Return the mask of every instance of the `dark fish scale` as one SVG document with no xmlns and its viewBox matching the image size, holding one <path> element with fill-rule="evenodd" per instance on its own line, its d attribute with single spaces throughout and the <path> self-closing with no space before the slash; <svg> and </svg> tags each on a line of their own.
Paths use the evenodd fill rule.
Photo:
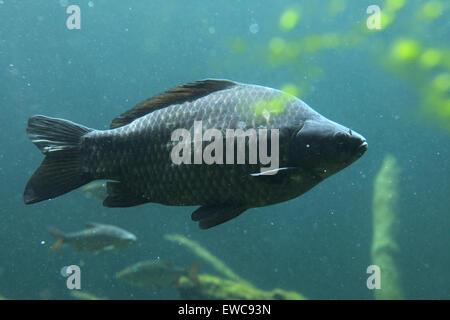
<svg viewBox="0 0 450 320">
<path fill-rule="evenodd" d="M 30 119 L 27 131 L 32 141 L 48 156 L 27 184 L 24 194 L 25 204 L 34 203 L 66 193 L 93 180 L 102 179 L 113 180 L 107 184 L 108 198 L 104 201 L 105 206 L 124 207 L 137 205 L 147 202 L 155 202 L 168 205 L 202 205 L 199 223 L 201 228 L 208 228 L 234 218 L 249 208 L 270 205 L 294 198 L 302 194 L 324 179 L 344 168 L 361 156 L 368 149 L 365 139 L 355 132 L 348 134 L 348 129 L 323 117 L 299 99 L 272 88 L 209 79 L 180 86 L 142 102 L 132 109 L 113 120 L 110 130 L 100 131 L 77 125 L 66 120 L 37 116 Z M 170 157 L 173 149 L 180 141 L 170 141 L 175 129 L 186 129 L 191 135 L 191 139 L 195 139 L 194 128 L 195 121 L 201 121 L 203 134 L 206 129 L 218 129 L 225 138 L 228 129 L 255 130 L 258 140 L 258 129 L 279 129 L 279 171 L 275 176 L 261 175 L 262 164 L 249 164 L 249 142 L 246 142 L 246 164 L 188 164 L 175 165 Z M 223 140 L 224 160 L 226 159 L 226 144 Z M 211 143 L 204 141 L 202 150 Z M 237 158 L 235 138 L 235 163 Z"/>
<path fill-rule="evenodd" d="M 244 203 L 252 205 L 264 205 L 279 199 L 280 195 L 284 198 L 293 196 L 285 191 L 277 192 L 270 186 L 262 185 L 247 178 L 249 174 L 260 171 L 260 167 L 256 165 L 239 166 L 201 165 L 190 165 L 172 166 L 170 152 L 175 144 L 170 142 L 170 135 L 175 128 L 185 128 L 192 132 L 194 120 L 203 121 L 203 128 L 236 129 L 239 122 L 245 122 L 248 128 L 265 128 L 285 126 L 290 121 L 301 122 L 300 113 L 288 106 L 283 114 L 271 117 L 269 121 L 260 116 L 255 116 L 255 112 L 250 107 L 262 99 L 267 100 L 279 97 L 282 93 L 278 90 L 252 85 L 238 85 L 233 88 L 212 93 L 193 102 L 187 102 L 158 110 L 134 121 L 129 125 L 108 131 L 91 133 L 93 145 L 102 145 L 88 162 L 92 163 L 96 173 L 104 174 L 101 178 L 116 177 L 136 196 L 142 195 L 150 201 L 174 205 L 186 205 L 215 204 L 223 202 Z"/>
</svg>

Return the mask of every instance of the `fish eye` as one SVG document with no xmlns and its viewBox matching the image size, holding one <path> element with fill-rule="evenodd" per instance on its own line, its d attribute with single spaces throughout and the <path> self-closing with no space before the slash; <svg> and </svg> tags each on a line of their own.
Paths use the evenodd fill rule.
<svg viewBox="0 0 450 320">
<path fill-rule="evenodd" d="M 335 135 L 335 141 L 338 145 L 342 145 L 347 141 L 347 137 L 349 137 L 343 132 L 337 132 Z"/>
<path fill-rule="evenodd" d="M 349 129 L 349 134 L 352 135 L 352 131 L 353 130 Z"/>
</svg>

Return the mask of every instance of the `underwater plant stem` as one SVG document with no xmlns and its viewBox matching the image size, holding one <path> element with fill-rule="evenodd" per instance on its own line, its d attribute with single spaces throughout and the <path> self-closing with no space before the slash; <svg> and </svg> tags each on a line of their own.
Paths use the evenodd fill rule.
<svg viewBox="0 0 450 320">
<path fill-rule="evenodd" d="M 247 282 L 236 274 L 223 262 L 212 254 L 198 243 L 183 236 L 179 234 L 167 234 L 164 236 L 166 240 L 174 242 L 184 246 L 191 250 L 195 254 L 207 262 L 223 275 L 229 279 L 237 281 Z"/>
<path fill-rule="evenodd" d="M 391 155 L 387 155 L 384 160 L 382 166 L 375 179 L 373 199 L 373 236 L 371 254 L 373 264 L 379 266 L 381 273 L 381 289 L 375 289 L 375 298 L 379 300 L 388 299 L 403 299 L 403 293 L 400 284 L 400 274 L 398 268 L 398 257 L 400 250 L 397 241 L 398 226 L 399 222 L 398 217 L 398 203 L 399 191 L 400 169 L 396 159 Z"/>
</svg>

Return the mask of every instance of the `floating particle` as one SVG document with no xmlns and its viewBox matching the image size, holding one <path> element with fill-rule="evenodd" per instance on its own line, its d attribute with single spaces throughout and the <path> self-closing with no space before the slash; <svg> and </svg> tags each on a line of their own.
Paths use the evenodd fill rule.
<svg viewBox="0 0 450 320">
<path fill-rule="evenodd" d="M 67 266 L 64 266 L 61 270 L 60 272 L 63 277 L 67 277 L 69 275 L 67 271 Z"/>
<path fill-rule="evenodd" d="M 253 34 L 255 34 L 259 32 L 259 25 L 256 23 L 254 23 L 249 26 L 249 31 Z"/>
</svg>

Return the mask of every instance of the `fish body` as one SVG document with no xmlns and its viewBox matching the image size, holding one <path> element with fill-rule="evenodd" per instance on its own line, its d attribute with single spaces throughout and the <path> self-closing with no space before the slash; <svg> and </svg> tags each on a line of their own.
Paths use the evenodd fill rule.
<svg viewBox="0 0 450 320">
<path fill-rule="evenodd" d="M 116 226 L 94 223 L 88 223 L 85 230 L 83 230 L 71 233 L 65 233 L 50 227 L 50 231 L 57 240 L 55 244 L 52 248 L 52 252 L 58 250 L 62 245 L 67 244 L 74 246 L 77 251 L 87 251 L 92 253 L 96 253 L 105 250 L 115 250 L 125 248 L 137 240 L 135 235 L 127 231 Z"/>
<path fill-rule="evenodd" d="M 169 263 L 159 259 L 155 260 L 151 260 L 139 262 L 123 270 L 116 275 L 117 279 L 132 285 L 142 287 L 149 287 L 160 288 L 167 285 L 177 285 L 180 277 L 185 276 L 195 283 L 199 283 L 197 272 L 199 263 L 196 263 L 185 269 L 173 266 Z"/>
<path fill-rule="evenodd" d="M 201 228 L 207 229 L 236 217 L 249 208 L 265 206 L 292 199 L 306 192 L 326 178 L 346 167 L 360 157 L 367 149 L 367 143 L 361 135 L 322 116 L 301 100 L 281 91 L 263 86 L 245 84 L 224 80 L 204 80 L 177 87 L 147 100 L 113 120 L 110 130 L 93 130 L 65 120 L 37 116 L 30 118 L 27 131 L 30 138 L 46 156 L 43 163 L 30 180 L 24 192 L 25 203 L 29 204 L 56 197 L 93 180 L 104 179 L 111 180 L 107 184 L 108 197 L 104 201 L 104 205 L 110 207 L 129 207 L 151 202 L 179 206 L 202 206 L 192 214 L 192 219 L 199 222 Z M 262 164 L 262 154 L 258 153 L 256 162 L 251 160 L 250 151 L 254 142 L 263 137 L 266 129 L 266 150 L 276 151 L 276 167 L 263 172 L 268 166 Z M 214 139 L 221 142 L 224 152 L 213 164 L 205 163 L 201 153 Z M 174 151 L 181 142 L 190 147 L 182 150 L 183 157 L 186 151 L 195 150 L 181 163 L 174 163 Z M 245 141 L 244 161 L 239 163 L 238 139 L 249 132 L 255 135 L 253 142 L 248 135 Z M 192 140 L 174 139 L 173 133 L 184 128 Z M 213 128 L 223 136 L 205 138 L 201 133 Z M 228 145 L 228 132 L 233 143 L 229 150 L 223 147 Z M 62 177 L 59 173 L 62 169 L 66 173 Z M 200 149 L 200 162 L 196 156 Z"/>
</svg>

